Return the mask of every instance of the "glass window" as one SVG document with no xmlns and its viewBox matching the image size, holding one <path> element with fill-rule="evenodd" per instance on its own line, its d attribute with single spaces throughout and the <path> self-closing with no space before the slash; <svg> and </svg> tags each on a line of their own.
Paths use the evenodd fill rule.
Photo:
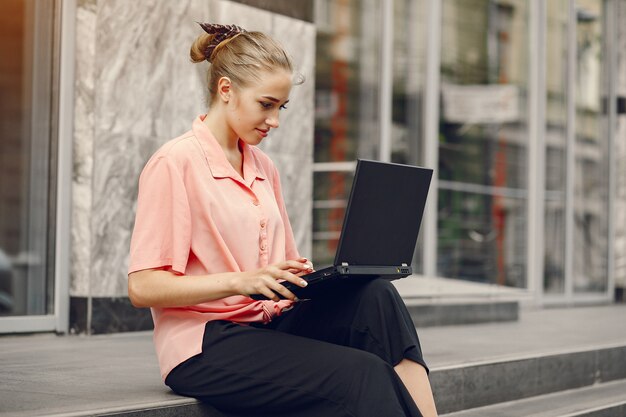
<svg viewBox="0 0 626 417">
<path fill-rule="evenodd" d="M 528 0 L 497 1 L 481 0 L 443 0 L 442 14 L 441 76 L 442 100 L 439 137 L 438 272 L 440 276 L 526 288 L 527 239 L 526 226 L 528 219 L 527 208 L 528 133 L 527 110 L 528 74 Z"/>
<path fill-rule="evenodd" d="M 378 154 L 380 124 L 378 115 L 380 42 L 380 0 L 318 0 L 315 4 L 315 22 L 317 27 L 315 97 L 314 168 L 313 260 L 319 266 L 332 263 L 336 248 L 357 158 L 376 159 Z"/>
<path fill-rule="evenodd" d="M 545 191 L 544 230 L 544 290 L 546 294 L 563 294 L 565 290 L 565 234 L 566 220 L 565 215 L 566 199 L 567 113 L 568 97 L 567 90 L 568 68 L 568 44 L 567 39 L 569 15 L 569 0 L 564 0 L 546 2 L 547 21 L 546 66 L 546 122 Z"/>
<path fill-rule="evenodd" d="M 609 133 L 606 113 L 603 107 L 603 97 L 606 92 L 603 43 L 605 26 L 602 0 L 576 0 L 576 40 L 577 44 L 576 67 L 576 96 L 575 153 L 574 192 L 574 247 L 573 284 L 575 292 L 603 292 L 607 290 L 608 264 L 608 221 L 609 173 L 608 169 L 609 151 Z"/>
<path fill-rule="evenodd" d="M 420 164 L 423 160 L 423 119 L 423 99 L 425 76 L 426 41 L 426 2 L 422 0 L 394 0 L 394 22 L 393 35 L 394 39 L 393 66 L 393 96 L 392 119 L 392 162 L 407 164 Z"/>
<path fill-rule="evenodd" d="M 348 198 L 354 175 L 352 171 L 343 172 L 333 171 L 314 173 L 314 181 L 315 185 L 314 198 L 313 258 L 316 264 L 323 265 L 329 265 L 333 263 L 335 254 L 338 244 Z"/>
<path fill-rule="evenodd" d="M 54 129 L 51 116 L 52 110 L 53 75 L 54 1 L 47 2 L 23 0 L 3 0 L 0 5 L 0 112 L 0 316 L 49 315 L 53 310 L 53 280 L 50 272 L 53 235 L 50 219 L 54 217 L 49 208 L 53 206 L 51 199 L 51 133 Z"/>
<path fill-rule="evenodd" d="M 354 161 L 358 157 L 373 157 L 377 155 L 379 143 L 379 122 L 378 111 L 380 38 L 379 1 L 333 0 L 319 0 L 316 7 L 317 40 L 316 45 L 316 74 L 315 85 L 316 89 L 315 138 L 315 162 L 333 162 Z"/>
<path fill-rule="evenodd" d="M 415 165 L 423 165 L 424 132 L 422 119 L 425 75 L 426 41 L 426 32 L 427 28 L 426 19 L 426 0 L 394 0 L 393 49 L 392 125 L 391 136 L 391 162 Z M 422 256 L 415 256 L 413 262 L 414 273 L 423 273 Z M 422 251 L 424 234 L 420 232 L 416 250 L 419 255 Z"/>
</svg>

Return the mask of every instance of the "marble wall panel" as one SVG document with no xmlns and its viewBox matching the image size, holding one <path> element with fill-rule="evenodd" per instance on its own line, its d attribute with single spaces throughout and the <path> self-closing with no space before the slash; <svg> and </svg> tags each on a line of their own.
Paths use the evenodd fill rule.
<svg viewBox="0 0 626 417">
<path fill-rule="evenodd" d="M 617 76 L 618 77 L 617 84 L 617 90 L 619 95 L 626 95 L 626 25 L 622 24 L 617 24 L 617 43 L 616 47 L 618 59 Z M 617 15 L 615 19 L 616 22 L 626 22 L 626 2 L 622 0 L 623 1 L 616 2 L 617 11 Z"/>
<path fill-rule="evenodd" d="M 279 14 L 289 16 L 304 21 L 313 22 L 314 16 L 314 6 L 315 0 L 300 0 L 296 1 L 290 0 L 235 0 L 236 2 L 246 4 L 250 6 L 269 11 Z"/>
<path fill-rule="evenodd" d="M 280 173 L 285 202 L 294 234 L 297 247 L 301 255 L 311 259 L 312 257 L 312 184 L 313 180 L 312 161 L 305 163 L 301 163 L 291 155 L 281 154 L 271 156 Z"/>
<path fill-rule="evenodd" d="M 92 158 L 92 168 L 74 170 L 78 173 L 74 181 L 73 266 L 71 296 L 126 296 L 126 269 L 130 236 L 132 229 L 138 174 L 148 158 L 160 144 L 188 130 L 195 115 L 205 112 L 204 74 L 207 66 L 191 64 L 188 57 L 189 47 L 197 35 L 195 21 L 205 19 L 209 13 L 206 1 L 200 0 L 165 2 L 146 0 L 131 2 L 116 0 L 94 0 L 79 2 L 77 13 L 77 101 L 75 119 L 75 165 L 83 165 Z M 81 15 L 88 15 L 91 20 L 81 19 Z"/>
<path fill-rule="evenodd" d="M 249 31 L 262 31 L 267 33 L 271 30 L 272 18 L 272 13 L 249 6 L 225 0 L 213 0 L 211 3 L 209 21 L 214 23 L 229 24 L 236 24 Z"/>
<path fill-rule="evenodd" d="M 122 297 L 126 295 L 126 274 L 128 250 L 134 217 L 138 175 L 150 155 L 164 142 L 188 130 L 194 117 L 206 111 L 205 81 L 207 64 L 191 64 L 188 57 L 189 46 L 200 32 L 194 21 L 218 21 L 240 24 L 249 29 L 262 30 L 271 34 L 276 25 L 293 25 L 304 37 L 307 48 L 295 48 L 294 59 L 312 75 L 315 32 L 311 24 L 287 18 L 277 19 L 270 13 L 227 1 L 185 0 L 174 2 L 147 0 L 129 2 L 122 0 L 85 0 L 78 3 L 77 71 L 75 157 L 73 247 L 74 263 L 72 273 L 71 295 L 75 297 Z M 304 115 L 299 122 L 288 122 L 270 139 L 277 144 L 264 150 L 275 160 L 283 178 L 284 192 L 301 252 L 310 255 L 313 119 L 313 83 L 307 87 L 299 86 L 292 99 L 302 107 L 297 113 Z"/>
<path fill-rule="evenodd" d="M 91 257 L 90 246 L 91 239 L 90 224 L 92 193 L 91 187 L 93 167 L 93 158 L 94 97 L 95 30 L 97 18 L 97 7 L 96 0 L 82 0 L 77 3 L 76 18 L 76 44 L 74 128 L 73 149 L 72 210 L 72 253 L 70 294 L 75 295 L 81 295 L 85 296 L 89 294 L 89 277 Z"/>
<path fill-rule="evenodd" d="M 626 115 L 623 114 L 618 116 L 615 142 L 617 159 L 616 168 L 616 177 L 615 220 L 616 229 L 615 232 L 615 278 L 616 286 L 626 288 Z M 616 45 L 617 55 L 617 96 L 626 97 L 626 25 L 618 25 L 617 41 Z M 626 1 L 616 2 L 617 11 L 616 22 L 626 22 Z"/>
<path fill-rule="evenodd" d="M 304 83 L 293 86 L 287 110 L 282 113 L 281 127 L 277 132 L 280 140 L 266 142 L 264 145 L 266 150 L 271 153 L 289 154 L 293 156 L 301 155 L 307 159 L 313 160 L 314 112 L 315 78 L 315 44 L 316 30 L 312 24 L 298 22 L 293 19 L 279 15 L 274 15 L 270 35 L 282 43 L 292 57 L 296 71 L 304 77 Z"/>
<path fill-rule="evenodd" d="M 205 19 L 208 9 L 206 3 L 200 0 L 169 2 L 150 0 L 132 2 L 107 0 L 99 3 L 98 22 L 100 32 L 108 34 L 98 40 L 96 111 L 98 117 L 95 128 L 96 143 L 94 152 L 97 158 L 93 184 L 94 194 L 92 224 L 92 296 L 122 296 L 126 294 L 126 271 L 129 245 L 133 222 L 138 176 L 147 159 L 162 143 L 188 130 L 194 117 L 205 111 L 204 65 L 194 65 L 189 60 L 189 46 L 198 34 L 195 21 Z"/>
</svg>

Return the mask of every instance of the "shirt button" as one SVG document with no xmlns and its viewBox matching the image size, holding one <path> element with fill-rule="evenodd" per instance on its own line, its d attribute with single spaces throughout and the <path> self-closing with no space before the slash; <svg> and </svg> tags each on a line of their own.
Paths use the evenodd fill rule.
<svg viewBox="0 0 626 417">
<path fill-rule="evenodd" d="M 264 250 L 262 251 L 266 250 L 266 246 L 267 247 L 265 243 L 262 243 L 261 246 L 261 250 Z"/>
<path fill-rule="evenodd" d="M 261 220 L 260 224 L 261 228 L 265 228 L 266 226 L 266 222 L 265 220 Z"/>
<path fill-rule="evenodd" d="M 253 199 L 253 203 L 255 206 L 259 206 L 260 203 L 259 200 L 255 199 L 254 201 Z"/>
</svg>

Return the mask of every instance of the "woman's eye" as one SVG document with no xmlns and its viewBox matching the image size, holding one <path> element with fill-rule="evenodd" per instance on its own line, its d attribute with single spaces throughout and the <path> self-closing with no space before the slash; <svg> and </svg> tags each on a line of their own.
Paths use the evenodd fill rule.
<svg viewBox="0 0 626 417">
<path fill-rule="evenodd" d="M 280 109 L 287 109 L 286 105 L 282 105 L 281 104 Z"/>
<path fill-rule="evenodd" d="M 272 107 L 272 103 L 264 102 L 260 102 L 261 106 L 265 109 L 268 109 Z"/>
</svg>

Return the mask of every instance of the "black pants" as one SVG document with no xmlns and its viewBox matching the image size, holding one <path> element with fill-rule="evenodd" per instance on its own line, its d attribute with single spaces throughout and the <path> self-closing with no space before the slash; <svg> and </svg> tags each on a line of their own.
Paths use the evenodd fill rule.
<svg viewBox="0 0 626 417">
<path fill-rule="evenodd" d="M 170 372 L 165 381 L 176 393 L 197 398 L 221 410 L 246 416 L 275 416 L 328 417 L 339 416 L 372 417 L 421 416 L 420 412 L 393 368 L 404 358 L 425 365 L 416 331 L 403 301 L 391 283 L 378 279 L 359 285 L 345 283 L 335 289 L 332 296 L 301 302 L 269 324 L 242 325 L 225 321 L 214 321 L 206 324 L 202 353 L 187 360 Z"/>
</svg>

